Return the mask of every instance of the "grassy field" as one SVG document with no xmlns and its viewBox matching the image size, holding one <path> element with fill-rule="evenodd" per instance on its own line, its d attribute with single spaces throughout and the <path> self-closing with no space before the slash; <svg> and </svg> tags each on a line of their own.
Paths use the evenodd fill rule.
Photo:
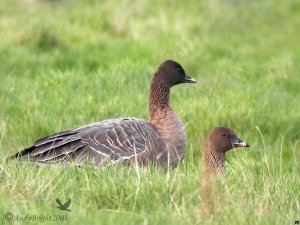
<svg viewBox="0 0 300 225">
<path fill-rule="evenodd" d="M 60 219 L 65 221 L 45 221 L 44 224 L 237 224 L 294 224 L 300 217 L 300 47 L 300 2 L 296 0 L 253 0 L 167 1 L 125 0 L 121 1 L 71 0 L 59 1 L 1 0 L 0 5 L 0 191 L 0 224 L 24 224 L 20 216 L 52 216 L 51 220 Z M 148 119 L 148 91 L 151 78 L 158 65 L 166 59 L 174 59 L 182 64 L 186 71 L 198 80 L 197 85 L 181 85 L 172 89 L 171 103 L 186 125 L 188 144 L 185 159 L 177 169 L 165 173 L 158 169 L 137 169 L 133 167 L 79 168 L 75 167 L 65 168 L 59 165 L 40 168 L 32 165 L 4 162 L 7 156 L 31 144 L 37 138 L 58 131 L 109 118 L 128 116 Z M 239 149 L 229 152 L 223 190 L 224 200 L 215 205 L 214 217 L 205 217 L 199 210 L 200 199 L 199 192 L 203 143 L 210 129 L 220 125 L 232 127 L 240 137 L 252 145 L 250 149 Z M 56 197 L 63 202 L 71 198 L 71 212 L 56 209 Z M 7 212 L 14 213 L 14 222 L 4 219 Z M 40 224 L 44 221 L 33 221 L 28 224 Z"/>
</svg>

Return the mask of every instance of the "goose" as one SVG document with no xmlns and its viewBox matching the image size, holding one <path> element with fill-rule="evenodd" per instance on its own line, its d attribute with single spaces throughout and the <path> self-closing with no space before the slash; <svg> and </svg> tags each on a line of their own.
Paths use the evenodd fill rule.
<svg viewBox="0 0 300 225">
<path fill-rule="evenodd" d="M 239 138 L 237 136 L 233 130 L 227 127 L 216 127 L 209 133 L 208 138 L 206 142 L 204 153 L 204 171 L 209 174 L 214 175 L 222 175 L 225 170 L 225 158 L 226 152 L 233 148 L 240 147 L 249 147 L 249 144 L 247 142 L 243 141 Z"/>
<path fill-rule="evenodd" d="M 48 164 L 58 162 L 68 163 L 72 162 L 79 166 L 90 162 L 97 167 L 105 163 L 114 164 L 129 164 L 135 161 L 140 165 L 154 164 L 160 166 L 176 166 L 184 157 L 186 146 L 186 137 L 185 128 L 181 120 L 170 105 L 170 89 L 174 86 L 183 83 L 196 83 L 196 80 L 189 76 L 180 64 L 172 60 L 165 60 L 158 68 L 152 79 L 149 100 L 149 112 L 150 120 L 148 121 L 131 117 L 127 118 L 110 119 L 97 122 L 65 131 L 61 131 L 45 137 L 36 140 L 32 146 L 21 151 L 7 158 L 12 159 L 26 158 L 39 164 Z"/>
<path fill-rule="evenodd" d="M 203 158 L 204 162 L 203 163 L 204 168 L 201 183 L 201 190 L 200 194 L 202 197 L 201 207 L 201 211 L 205 215 L 213 215 L 213 200 L 218 200 L 216 205 L 222 204 L 222 195 L 220 191 L 220 186 L 222 183 L 222 176 L 225 170 L 225 156 L 228 151 L 234 148 L 239 147 L 249 147 L 249 144 L 237 137 L 237 136 L 233 130 L 227 127 L 215 127 L 209 134 L 205 146 Z"/>
</svg>

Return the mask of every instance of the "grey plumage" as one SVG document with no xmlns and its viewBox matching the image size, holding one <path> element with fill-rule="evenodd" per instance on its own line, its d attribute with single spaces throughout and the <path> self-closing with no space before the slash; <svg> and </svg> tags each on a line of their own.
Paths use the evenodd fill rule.
<svg viewBox="0 0 300 225">
<path fill-rule="evenodd" d="M 95 166 L 99 166 L 105 163 L 122 163 L 127 164 L 137 161 L 139 164 L 146 165 L 151 162 L 160 165 L 165 165 L 169 163 L 175 165 L 182 159 L 185 151 L 186 141 L 184 126 L 180 119 L 169 105 L 169 96 L 170 88 L 175 85 L 181 83 L 194 83 L 195 81 L 187 75 L 179 64 L 173 61 L 169 60 L 161 65 L 155 74 L 151 85 L 149 109 L 150 113 L 150 121 L 148 122 L 140 119 L 130 118 L 110 119 L 69 130 L 60 132 L 40 139 L 34 142 L 33 146 L 22 151 L 9 158 L 27 157 L 31 160 L 41 163 L 51 163 L 61 161 L 73 161 L 77 164 L 83 164 L 90 160 Z"/>
</svg>

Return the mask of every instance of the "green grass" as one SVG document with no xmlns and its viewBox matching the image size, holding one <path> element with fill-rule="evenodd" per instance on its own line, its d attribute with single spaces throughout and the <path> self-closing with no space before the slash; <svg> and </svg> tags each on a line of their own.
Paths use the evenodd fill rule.
<svg viewBox="0 0 300 225">
<path fill-rule="evenodd" d="M 45 1 L 29 4 L 24 1 L 1 0 L 0 5 L 0 95 L 0 224 L 13 224 L 4 219 L 5 212 L 11 212 L 17 215 L 67 215 L 67 224 L 280 224 L 294 224 L 294 220 L 300 220 L 300 143 L 300 83 L 299 74 L 300 50 L 299 46 L 300 28 L 300 3 L 296 0 L 284 0 L 248 1 L 244 0 L 177 1 L 109 1 L 83 0 Z M 174 108 L 185 123 L 188 137 L 186 158 L 178 168 L 167 173 L 155 168 L 137 170 L 133 167 L 81 168 L 73 167 L 67 168 L 57 165 L 42 168 L 26 164 L 4 163 L 7 156 L 31 144 L 37 138 L 58 131 L 109 118 L 131 116 L 148 119 L 147 102 L 150 81 L 159 64 L 169 58 L 179 61 L 188 73 L 198 80 L 198 85 L 181 85 L 172 89 L 171 101 Z M 210 129 L 222 125 L 232 127 L 240 137 L 250 143 L 251 149 L 239 149 L 229 152 L 223 190 L 225 198 L 215 206 L 215 215 L 211 218 L 206 217 L 198 210 L 201 199 L 199 195 L 201 159 L 204 141 Z M 56 208 L 55 198 L 72 199 L 71 212 L 63 212 Z M 14 224 L 24 224 L 15 220 Z M 52 221 L 43 224 L 56 224 Z"/>
</svg>

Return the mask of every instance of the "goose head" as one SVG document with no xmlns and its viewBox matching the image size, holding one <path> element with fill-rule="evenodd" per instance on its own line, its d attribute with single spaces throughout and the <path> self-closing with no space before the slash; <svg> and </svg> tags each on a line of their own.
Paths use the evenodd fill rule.
<svg viewBox="0 0 300 225">
<path fill-rule="evenodd" d="M 188 75 L 180 64 L 172 60 L 167 60 L 161 64 L 158 69 L 154 76 L 156 81 L 158 82 L 162 82 L 167 85 L 167 86 L 172 87 L 178 84 L 185 83 L 196 83 L 196 80 Z"/>
</svg>

